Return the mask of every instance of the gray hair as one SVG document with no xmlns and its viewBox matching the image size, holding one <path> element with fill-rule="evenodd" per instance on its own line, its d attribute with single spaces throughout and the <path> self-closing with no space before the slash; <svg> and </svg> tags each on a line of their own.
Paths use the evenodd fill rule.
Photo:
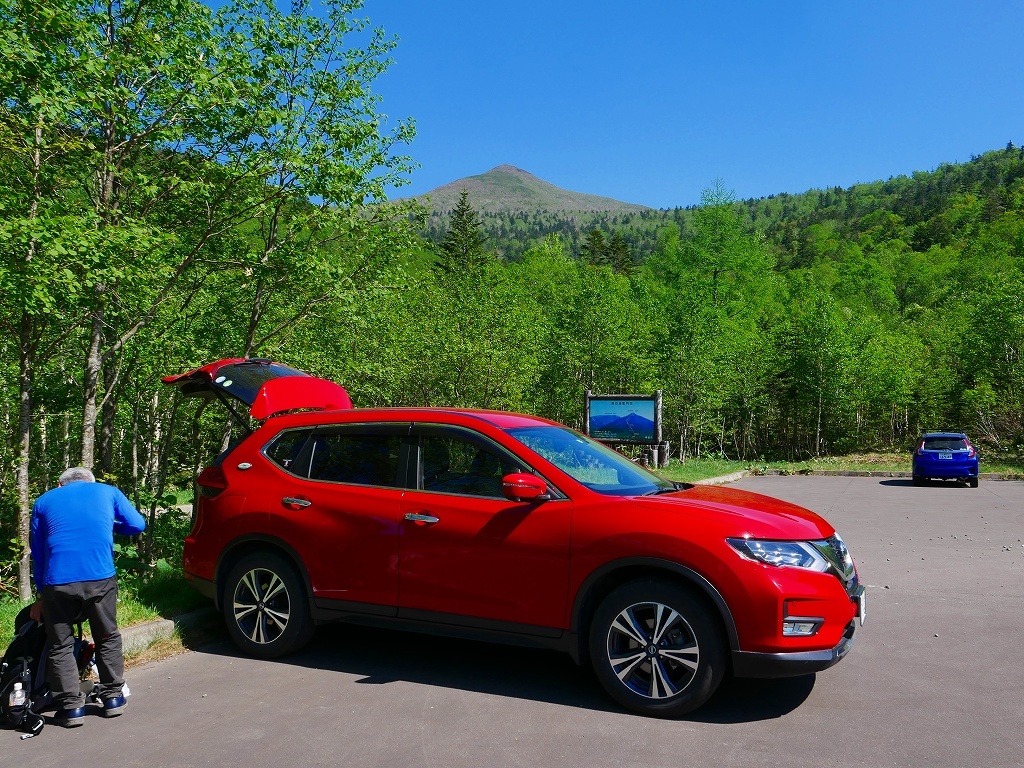
<svg viewBox="0 0 1024 768">
<path fill-rule="evenodd" d="M 76 481 L 95 482 L 95 477 L 92 471 L 84 467 L 71 467 L 63 472 L 59 478 L 59 485 L 63 486 Z"/>
</svg>

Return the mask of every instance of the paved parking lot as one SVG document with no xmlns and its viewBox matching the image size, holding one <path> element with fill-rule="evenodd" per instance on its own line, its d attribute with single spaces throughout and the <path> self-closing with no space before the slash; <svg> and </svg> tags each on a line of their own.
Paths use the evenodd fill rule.
<svg viewBox="0 0 1024 768">
<path fill-rule="evenodd" d="M 499 767 L 504 766 L 814 766 L 1019 766 L 1024 764 L 1024 671 L 1020 650 L 1024 628 L 1024 482 L 983 482 L 977 490 L 950 485 L 915 488 L 905 479 L 827 477 L 764 477 L 743 479 L 734 486 L 784 498 L 818 511 L 840 530 L 853 551 L 869 593 L 868 620 L 847 660 L 816 676 L 780 681 L 734 681 L 689 720 L 659 721 L 622 713 L 611 704 L 587 672 L 559 654 L 349 627 L 322 629 L 307 651 L 274 663 L 237 657 L 230 645 L 218 645 L 129 672 L 133 694 L 126 716 L 108 721 L 89 716 L 83 729 L 46 728 L 38 738 L 20 742 L 14 732 L 1 732 L 6 763 L 24 768 L 72 761 L 78 766 L 389 766 Z"/>
</svg>

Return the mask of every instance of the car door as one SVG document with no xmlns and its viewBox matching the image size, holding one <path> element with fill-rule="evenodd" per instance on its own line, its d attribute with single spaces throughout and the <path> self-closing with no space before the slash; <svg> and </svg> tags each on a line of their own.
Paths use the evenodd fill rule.
<svg viewBox="0 0 1024 768">
<path fill-rule="evenodd" d="M 266 455 L 291 475 L 278 489 L 279 498 L 269 500 L 275 508 L 273 533 L 294 548 L 308 571 L 316 604 L 323 609 L 353 609 L 393 615 L 397 610 L 398 582 L 398 555 L 403 477 L 403 454 L 409 450 L 404 438 L 410 428 L 408 424 L 347 424 L 316 427 L 300 449 L 289 449 L 287 431 L 268 447 Z"/>
<path fill-rule="evenodd" d="M 493 441 L 475 431 L 454 427 L 414 425 L 416 480 L 403 497 L 399 570 L 399 616 L 484 627 L 500 622 L 512 623 L 519 632 L 551 634 L 561 627 L 566 609 L 571 502 L 565 498 L 528 502 L 511 501 L 503 496 L 501 477 L 515 471 L 530 471 L 527 465 Z"/>
</svg>

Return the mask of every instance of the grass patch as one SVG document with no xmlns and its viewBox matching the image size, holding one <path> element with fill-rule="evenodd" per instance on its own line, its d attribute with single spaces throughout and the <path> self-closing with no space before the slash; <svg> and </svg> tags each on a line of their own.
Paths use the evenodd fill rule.
<svg viewBox="0 0 1024 768">
<path fill-rule="evenodd" d="M 15 601 L 5 599 L 0 604 L 0 655 L 6 650 L 12 639 L 14 631 L 13 629 L 15 619 L 18 613 L 25 604 Z"/>
<path fill-rule="evenodd" d="M 168 569 L 156 572 L 141 582 L 134 584 L 126 584 L 122 598 L 122 602 L 132 601 L 142 607 L 154 610 L 158 615 L 150 618 L 164 617 L 170 618 L 210 604 L 209 600 L 196 591 L 185 578 L 181 571 Z"/>
</svg>

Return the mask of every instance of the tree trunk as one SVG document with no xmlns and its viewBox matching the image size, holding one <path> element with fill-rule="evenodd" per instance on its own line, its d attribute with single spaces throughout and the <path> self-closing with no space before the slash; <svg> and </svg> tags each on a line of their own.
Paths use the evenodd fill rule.
<svg viewBox="0 0 1024 768">
<path fill-rule="evenodd" d="M 141 396 L 136 396 L 133 408 L 131 432 L 131 465 L 132 487 L 133 502 L 137 510 L 139 507 L 139 483 L 140 479 L 139 464 L 139 433 L 138 426 L 141 403 Z"/>
<path fill-rule="evenodd" d="M 95 445 L 99 383 L 102 367 L 101 347 L 103 338 L 103 311 L 98 305 L 94 313 L 83 380 L 83 430 L 82 435 L 81 466 L 92 469 L 95 462 Z M 97 305 L 102 301 L 102 288 L 97 286 Z"/>
<path fill-rule="evenodd" d="M 18 522 L 18 545 L 22 548 L 18 560 L 18 582 L 19 596 L 22 601 L 30 600 L 32 594 L 31 573 L 31 557 L 29 543 L 32 510 L 30 494 L 30 450 L 31 444 L 33 371 L 36 363 L 34 334 L 36 330 L 33 318 L 28 312 L 22 312 L 18 329 L 19 345 L 19 409 L 16 448 L 17 453 L 15 475 L 15 483 L 19 509 Z M 41 194 L 40 179 L 41 173 L 43 126 L 38 120 L 34 130 L 33 163 L 33 198 L 30 205 L 29 218 L 33 220 L 37 217 Z M 25 255 L 26 267 L 33 261 L 37 247 L 36 239 L 32 239 Z"/>
<path fill-rule="evenodd" d="M 151 490 L 155 484 L 155 480 L 159 466 L 159 449 L 161 437 L 162 423 L 159 413 L 159 393 L 155 392 L 150 405 L 148 422 L 149 428 L 150 440 L 148 441 L 142 481 L 144 487 Z"/>
<path fill-rule="evenodd" d="M 39 454 L 39 462 L 41 465 L 44 481 L 44 486 L 48 491 L 51 487 L 51 475 L 48 454 L 48 445 L 47 420 L 44 408 L 40 404 L 38 416 L 34 421 L 38 422 L 40 447 Z"/>
<path fill-rule="evenodd" d="M 101 422 L 100 431 L 100 469 L 103 475 L 110 475 L 114 469 L 114 435 L 117 400 L 115 392 L 115 385 L 117 377 L 117 370 L 116 359 L 110 359 L 103 365 L 104 397 L 101 408 L 100 418 Z"/>
<path fill-rule="evenodd" d="M 70 467 L 70 414 L 65 412 L 62 418 L 63 450 L 61 471 Z"/>
<path fill-rule="evenodd" d="M 29 600 L 32 594 L 29 540 L 32 506 L 31 508 L 29 473 L 32 418 L 31 404 L 33 360 L 32 319 L 27 313 L 21 317 L 19 340 L 19 408 L 15 481 L 19 506 L 18 529 L 18 541 L 21 551 L 18 561 L 18 582 L 19 598 L 23 601 Z"/>
<path fill-rule="evenodd" d="M 167 428 L 167 433 L 163 445 L 158 447 L 159 454 L 153 491 L 153 500 L 149 510 L 147 526 L 145 533 L 145 543 L 144 550 L 147 561 L 151 560 L 152 554 L 152 538 L 154 530 L 158 503 L 164 492 L 168 469 L 170 448 L 173 441 L 176 419 L 181 400 L 180 396 L 175 396 Z M 206 400 L 198 406 L 196 420 L 198 424 L 198 419 L 206 405 Z M 196 493 L 193 503 L 197 503 L 198 494 Z M 194 483 L 194 491 L 199 489 Z M 192 442 L 197 443 L 198 439 Z"/>
<path fill-rule="evenodd" d="M 819 388 L 819 393 L 817 411 L 817 418 L 815 442 L 815 456 L 820 456 L 821 434 L 822 409 L 823 399 L 822 388 Z"/>
</svg>

